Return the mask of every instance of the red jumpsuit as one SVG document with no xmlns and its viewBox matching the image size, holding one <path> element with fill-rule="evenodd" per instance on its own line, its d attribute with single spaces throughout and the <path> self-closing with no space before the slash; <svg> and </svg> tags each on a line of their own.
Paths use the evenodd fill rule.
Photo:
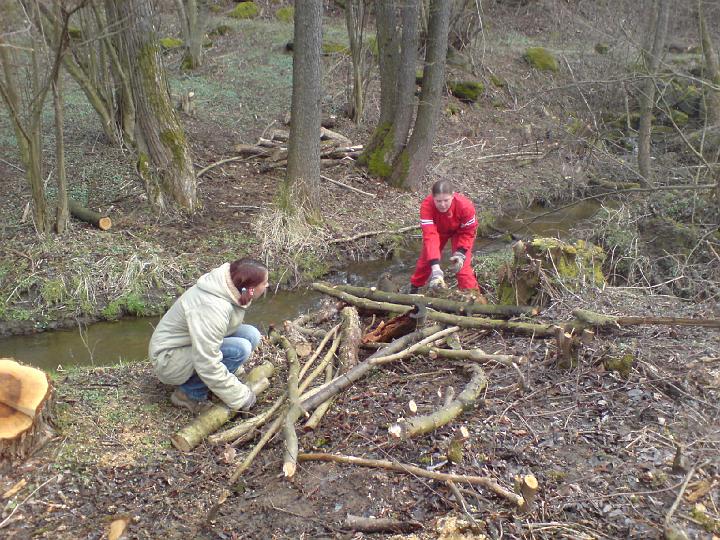
<svg viewBox="0 0 720 540">
<path fill-rule="evenodd" d="M 422 251 L 416 265 L 416 269 L 410 280 L 413 286 L 420 287 L 425 285 L 431 273 L 431 266 L 440 262 L 442 249 L 450 239 L 453 253 L 457 251 L 464 253 L 466 257 L 462 269 L 457 273 L 458 289 L 479 289 L 478 285 L 471 263 L 472 249 L 476 235 L 477 225 L 474 206 L 470 200 L 464 196 L 456 193 L 447 212 L 442 213 L 437 210 L 432 195 L 424 199 L 420 208 L 420 218 L 423 241 Z"/>
</svg>

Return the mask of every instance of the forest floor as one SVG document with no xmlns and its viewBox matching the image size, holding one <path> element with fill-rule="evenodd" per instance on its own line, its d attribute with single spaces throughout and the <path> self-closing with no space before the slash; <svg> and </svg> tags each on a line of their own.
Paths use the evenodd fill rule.
<svg viewBox="0 0 720 540">
<path fill-rule="evenodd" d="M 671 520 L 698 540 L 720 535 L 720 410 L 720 341 L 716 330 L 691 327 L 643 326 L 601 332 L 583 351 L 578 369 L 558 371 L 553 341 L 489 332 L 461 332 L 462 347 L 521 356 L 528 389 L 518 389 L 515 371 L 487 365 L 489 386 L 475 410 L 466 412 L 454 423 L 416 440 L 397 442 L 388 438 L 387 429 L 414 399 L 421 413 L 433 410 L 446 387 L 462 388 L 468 377 L 453 363 L 419 357 L 389 365 L 341 395 L 317 430 L 300 437 L 301 449 L 395 460 L 451 473 L 486 475 L 511 488 L 514 475 L 533 472 L 541 484 L 538 506 L 528 515 L 516 515 L 508 503 L 478 488 L 464 491 L 468 511 L 478 523 L 455 531 L 447 516 L 470 520 L 445 484 L 386 471 L 323 463 L 302 463 L 292 482 L 281 478 L 281 443 L 268 447 L 235 487 L 227 479 L 245 451 L 203 444 L 187 455 L 172 449 L 167 436 L 190 421 L 190 415 L 169 405 L 169 388 L 157 382 L 148 363 L 72 369 L 58 375 L 58 437 L 21 466 L 2 471 L 0 535 L 9 538 L 102 538 L 113 520 L 129 519 L 129 538 L 363 538 L 342 528 L 346 514 L 416 520 L 423 525 L 416 538 L 658 538 L 681 487 L 686 490 Z M 200 178 L 201 210 L 192 216 L 154 216 L 126 152 L 106 146 L 81 93 L 71 90 L 67 98 L 69 170 L 72 197 L 113 216 L 113 229 L 103 233 L 76 221 L 65 236 L 37 239 L 28 214 L 29 194 L 15 159 L 0 160 L 3 184 L 0 277 L 0 335 L 47 330 L 94 320 L 159 313 L 204 271 L 240 255 L 266 257 L 256 223 L 272 206 L 283 171 L 262 173 L 260 164 L 249 160 L 219 166 Z M 365 195 L 323 182 L 323 242 L 367 231 L 415 225 L 419 201 L 439 176 L 451 177 L 487 219 L 533 203 L 561 204 L 588 193 L 591 171 L 617 169 L 619 157 L 596 153 L 567 129 L 575 121 L 555 94 L 534 95 L 535 88 L 572 82 L 567 74 L 543 75 L 529 69 L 521 56 L 528 44 L 547 44 L 555 15 L 532 6 L 495 20 L 498 29 L 514 28 L 497 38 L 485 59 L 486 96 L 476 105 L 449 98 L 441 117 L 430 172 L 417 193 L 395 190 L 350 165 L 324 170 L 324 174 L 372 195 Z M 204 67 L 192 74 L 179 72 L 179 54 L 170 50 L 166 56 L 173 96 L 195 91 L 196 112 L 182 117 L 198 169 L 233 155 L 236 143 L 254 143 L 266 130 L 282 126 L 290 104 L 292 57 L 283 51 L 293 27 L 273 20 L 237 21 L 218 16 L 215 22 L 232 25 L 234 32 L 214 38 Z M 629 283 L 629 288 L 611 287 L 558 296 L 539 318 L 544 321 L 569 320 L 572 309 L 583 307 L 604 313 L 661 316 L 718 317 L 716 301 L 688 301 Z M 329 248 L 320 246 L 271 269 L 274 283 L 306 283 L 345 261 L 381 256 L 408 239 L 389 233 Z M 377 80 L 370 81 L 366 122 L 359 128 L 343 117 L 348 59 L 335 55 L 325 59 L 327 85 L 323 111 L 338 117 L 335 129 L 357 144 L 367 140 L 378 110 Z M 270 359 L 280 370 L 261 407 L 284 388 L 283 353 L 266 343 L 252 362 Z M 603 357 L 632 352 L 634 364 L 627 378 L 603 368 Z M 446 463 L 445 452 L 462 425 L 469 431 L 461 463 Z M 571 60 L 593 57 L 592 41 L 553 44 Z M 4 115 L 0 120 L 0 155 L 15 156 L 11 130 Z M 530 159 L 486 158 L 530 149 L 537 153 Z M 338 18 L 325 37 L 343 40 L 342 18 Z M 677 446 L 686 465 L 673 466 Z M 489 72 L 506 84 L 491 85 Z"/>
</svg>

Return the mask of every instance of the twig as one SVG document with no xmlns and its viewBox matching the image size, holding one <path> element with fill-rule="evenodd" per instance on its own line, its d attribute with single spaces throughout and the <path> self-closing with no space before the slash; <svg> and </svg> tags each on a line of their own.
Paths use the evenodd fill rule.
<svg viewBox="0 0 720 540">
<path fill-rule="evenodd" d="M 368 192 L 366 192 L 354 187 L 343 183 L 321 174 L 320 178 L 342 187 L 351 191 L 356 192 L 368 196 L 372 198 L 376 198 L 376 195 Z"/>
<path fill-rule="evenodd" d="M 61 475 L 57 475 L 52 477 L 39 486 L 14 508 L 11 512 L 0 524 L 0 529 L 1 529 L 8 525 L 12 517 L 19 508 L 29 500 L 43 487 L 50 482 L 57 479 Z"/>
<path fill-rule="evenodd" d="M 204 174 L 210 170 L 220 165 L 230 162 L 238 161 L 247 160 L 247 156 L 235 156 L 233 157 L 227 158 L 216 162 L 209 165 L 200 170 L 196 175 L 197 178 L 200 178 Z"/>
<path fill-rule="evenodd" d="M 478 523 L 469 511 L 468 506 L 464 497 L 458 488 L 451 480 L 446 482 L 456 499 L 460 505 L 463 511 L 470 521 L 474 527 L 479 527 Z"/>
<path fill-rule="evenodd" d="M 332 244 L 349 242 L 357 240 L 361 238 L 383 234 L 394 234 L 403 233 L 412 230 L 420 228 L 420 225 L 411 225 L 394 230 L 388 229 L 381 230 L 369 231 L 352 236 L 343 238 L 335 239 L 328 241 L 328 244 Z"/>
<path fill-rule="evenodd" d="M 688 485 L 696 469 L 696 466 L 693 466 L 688 473 L 683 483 L 673 504 L 667 513 L 664 520 L 664 526 L 666 531 L 670 525 L 671 520 L 673 515 L 677 509 L 680 503 Z"/>
</svg>

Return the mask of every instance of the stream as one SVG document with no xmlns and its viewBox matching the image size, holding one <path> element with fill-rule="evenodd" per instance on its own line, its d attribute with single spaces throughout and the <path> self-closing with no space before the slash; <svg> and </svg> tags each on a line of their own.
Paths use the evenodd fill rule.
<svg viewBox="0 0 720 540">
<path fill-rule="evenodd" d="M 73 365 L 95 365 L 102 366 L 140 361 L 146 359 L 148 342 L 159 317 L 130 318 L 112 322 L 102 322 L 72 330 L 58 330 L 29 335 L 14 336 L 0 339 L 0 357 L 12 357 L 22 362 L 50 371 L 60 371 Z M 499 229 L 508 230 L 520 235 L 551 236 L 565 236 L 570 229 L 580 222 L 593 216 L 600 209 L 600 203 L 591 200 L 549 213 L 548 208 L 533 208 L 502 216 L 494 224 Z M 420 245 L 419 232 L 411 244 L 391 258 L 351 263 L 327 276 L 327 281 L 363 286 L 374 285 L 382 274 L 389 273 L 399 286 L 407 283 L 413 271 Z M 313 308 L 321 300 L 322 294 L 306 289 L 287 291 L 268 291 L 264 297 L 255 301 L 247 312 L 245 322 L 255 325 L 264 333 L 270 325 L 277 325 Z M 477 238 L 474 250 L 475 257 L 509 248 L 505 241 Z"/>
</svg>

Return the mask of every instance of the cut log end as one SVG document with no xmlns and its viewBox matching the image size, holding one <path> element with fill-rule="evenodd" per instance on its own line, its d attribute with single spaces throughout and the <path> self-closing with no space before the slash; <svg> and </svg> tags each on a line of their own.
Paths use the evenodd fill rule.
<svg viewBox="0 0 720 540">
<path fill-rule="evenodd" d="M 287 478 L 291 478 L 295 475 L 297 467 L 296 463 L 289 462 L 285 462 L 283 466 L 283 472 L 285 477 Z"/>
<path fill-rule="evenodd" d="M 395 424 L 388 428 L 388 430 L 389 434 L 397 438 L 402 438 L 403 436 L 403 429 L 401 425 L 399 424 Z"/>
<path fill-rule="evenodd" d="M 41 370 L 20 364 L 11 358 L 0 359 L 0 462 L 15 462 L 26 458 L 45 444 L 53 434 L 52 426 L 54 407 L 54 393 L 47 374 Z"/>
<path fill-rule="evenodd" d="M 98 228 L 104 231 L 111 229 L 112 225 L 112 221 L 111 218 L 107 217 L 101 217 L 98 221 Z"/>
<path fill-rule="evenodd" d="M 178 433 L 171 436 L 171 442 L 174 447 L 178 450 L 182 452 L 190 452 L 194 447 L 185 437 Z"/>
</svg>

